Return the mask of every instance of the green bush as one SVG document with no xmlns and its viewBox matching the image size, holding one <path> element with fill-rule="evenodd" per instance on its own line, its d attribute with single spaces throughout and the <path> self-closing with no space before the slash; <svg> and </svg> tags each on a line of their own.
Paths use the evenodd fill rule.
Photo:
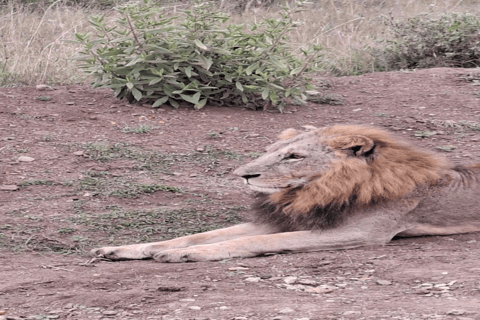
<svg viewBox="0 0 480 320">
<path fill-rule="evenodd" d="M 84 49 L 77 58 L 86 72 L 94 76 L 94 87 L 106 87 L 114 89 L 116 97 L 133 102 L 152 103 L 154 108 L 168 102 L 172 107 L 178 107 L 180 102 L 188 102 L 198 110 L 208 104 L 232 106 L 239 105 L 256 108 L 274 105 L 281 111 L 286 102 L 303 103 L 306 98 L 304 91 L 311 89 L 310 80 L 306 75 L 318 63 L 320 47 L 314 47 L 311 51 L 303 50 L 303 61 L 298 58 L 287 44 L 287 34 L 295 25 L 292 15 L 300 11 L 300 7 L 286 8 L 278 19 L 268 19 L 250 26 L 246 33 L 244 25 L 227 24 L 229 16 L 212 8 L 208 3 L 198 3 L 190 10 L 186 10 L 182 18 L 167 15 L 149 1 L 145 0 L 140 4 L 117 7 L 120 18 L 108 24 L 103 16 L 92 17 L 90 21 L 96 33 L 76 34 L 76 41 L 84 45 Z"/>
<path fill-rule="evenodd" d="M 384 70 L 396 70 L 404 68 L 451 67 L 480 67 L 480 21 L 474 15 L 449 13 L 443 15 L 438 18 L 433 18 L 425 14 L 402 21 L 388 20 L 389 29 L 388 36 L 384 48 L 375 52 L 380 68 Z"/>
</svg>

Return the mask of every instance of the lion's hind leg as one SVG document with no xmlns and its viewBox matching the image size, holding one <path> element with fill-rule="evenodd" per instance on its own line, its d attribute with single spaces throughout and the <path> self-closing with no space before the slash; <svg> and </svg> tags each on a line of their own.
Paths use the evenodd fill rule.
<svg viewBox="0 0 480 320">
<path fill-rule="evenodd" d="M 97 248 L 90 251 L 90 255 L 94 257 L 115 260 L 144 259 L 152 258 L 156 255 L 166 250 L 179 248 L 183 248 L 205 244 L 210 244 L 235 239 L 242 237 L 260 235 L 273 233 L 274 231 L 271 227 L 249 223 L 245 223 L 231 227 L 210 231 L 160 242 L 136 244 L 122 246 Z"/>
</svg>

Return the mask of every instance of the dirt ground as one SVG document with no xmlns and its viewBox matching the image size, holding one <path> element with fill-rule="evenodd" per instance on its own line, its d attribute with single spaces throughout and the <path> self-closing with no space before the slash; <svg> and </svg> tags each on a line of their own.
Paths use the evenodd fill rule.
<svg viewBox="0 0 480 320">
<path fill-rule="evenodd" d="M 457 163 L 480 162 L 480 86 L 480 70 L 443 68 L 406 72 L 377 73 L 353 77 L 318 79 L 332 85 L 321 93 L 343 98 L 344 105 L 289 106 L 284 114 L 237 109 L 207 107 L 199 111 L 183 108 L 175 110 L 167 106 L 157 109 L 116 101 L 108 90 L 93 90 L 87 87 L 58 87 L 51 91 L 39 91 L 34 88 L 1 88 L 0 94 L 0 319 L 275 319 L 279 320 L 334 319 L 480 319 L 480 234 L 399 239 L 386 246 L 303 254 L 282 255 L 204 263 L 162 264 L 150 260 L 88 263 L 88 250 L 99 246 L 160 240 L 235 224 L 248 212 L 251 192 L 230 171 L 258 156 L 282 129 L 310 124 L 318 127 L 340 123 L 373 124 L 387 129 L 423 147 L 436 150 Z"/>
</svg>

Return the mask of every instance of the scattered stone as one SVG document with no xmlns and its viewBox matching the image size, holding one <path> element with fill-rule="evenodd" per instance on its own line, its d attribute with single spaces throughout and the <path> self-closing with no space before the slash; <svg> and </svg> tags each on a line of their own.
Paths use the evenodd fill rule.
<svg viewBox="0 0 480 320">
<path fill-rule="evenodd" d="M 201 310 L 201 307 L 199 306 L 190 306 L 189 309 L 194 310 Z"/>
<path fill-rule="evenodd" d="M 454 310 L 447 311 L 446 315 L 463 315 L 467 312 L 465 310 L 461 310 L 453 309 Z"/>
<path fill-rule="evenodd" d="M 244 281 L 249 282 L 256 283 L 260 281 L 262 279 L 259 277 L 247 277 L 249 278 L 245 278 Z"/>
<path fill-rule="evenodd" d="M 392 283 L 391 281 L 385 280 L 380 280 L 380 279 L 375 282 L 379 285 L 391 285 Z"/>
<path fill-rule="evenodd" d="M 277 313 L 282 314 L 288 314 L 293 313 L 296 311 L 293 309 L 288 307 L 283 309 L 282 309 Z"/>
<path fill-rule="evenodd" d="M 294 284 L 296 283 L 298 278 L 293 276 L 289 276 L 289 277 L 284 278 L 284 282 L 287 284 Z"/>
<path fill-rule="evenodd" d="M 317 282 L 311 279 L 300 279 L 296 282 L 300 284 L 313 286 L 317 285 Z"/>
<path fill-rule="evenodd" d="M 36 90 L 41 91 L 49 91 L 54 90 L 51 86 L 43 84 L 40 84 L 36 86 Z"/>
<path fill-rule="evenodd" d="M 0 190 L 5 191 L 15 191 L 19 189 L 19 186 L 15 185 L 1 185 L 0 188 Z"/>
<path fill-rule="evenodd" d="M 319 286 L 317 287 L 307 287 L 305 290 L 305 292 L 314 293 L 318 293 L 320 294 L 333 292 L 335 290 L 333 287 L 323 286 Z"/>
<path fill-rule="evenodd" d="M 232 271 L 242 271 L 249 270 L 249 268 L 245 267 L 231 267 L 227 270 Z"/>
<path fill-rule="evenodd" d="M 34 158 L 26 156 L 20 156 L 17 160 L 20 162 L 31 162 L 35 160 Z"/>
</svg>

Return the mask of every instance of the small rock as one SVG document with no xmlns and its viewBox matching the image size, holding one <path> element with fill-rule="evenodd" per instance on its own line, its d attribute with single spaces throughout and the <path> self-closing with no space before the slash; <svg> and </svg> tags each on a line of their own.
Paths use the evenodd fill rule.
<svg viewBox="0 0 480 320">
<path fill-rule="evenodd" d="M 391 285 L 392 283 L 391 281 L 385 280 L 380 280 L 380 279 L 376 281 L 377 284 L 382 285 Z"/>
<path fill-rule="evenodd" d="M 335 286 L 341 288 L 345 288 L 347 285 L 347 283 L 338 283 L 336 284 L 335 285 Z"/>
<path fill-rule="evenodd" d="M 45 91 L 49 90 L 50 91 L 54 89 L 51 86 L 43 84 L 40 84 L 36 86 L 36 90 L 41 91 Z"/>
<path fill-rule="evenodd" d="M 106 316 L 114 316 L 118 314 L 118 311 L 110 310 L 105 310 L 107 311 L 103 311 L 102 314 Z"/>
<path fill-rule="evenodd" d="M 448 315 L 463 315 L 467 312 L 464 310 L 460 310 L 462 309 L 456 310 L 458 309 L 454 309 L 449 311 L 445 314 Z"/>
<path fill-rule="evenodd" d="M 17 160 L 20 162 L 31 162 L 35 160 L 34 158 L 26 156 L 20 156 Z"/>
<path fill-rule="evenodd" d="M 282 314 L 286 314 L 293 313 L 296 311 L 293 309 L 288 307 L 283 309 L 282 309 L 277 313 Z"/>
<path fill-rule="evenodd" d="M 362 110 L 362 108 L 356 108 L 358 109 L 353 109 L 352 112 L 358 112 Z"/>
<path fill-rule="evenodd" d="M 197 300 L 193 299 L 185 298 L 187 299 L 181 299 L 178 301 L 183 302 L 193 302 Z"/>
<path fill-rule="evenodd" d="M 83 156 L 84 155 L 84 151 L 77 151 L 73 153 L 74 155 L 79 156 Z"/>
<path fill-rule="evenodd" d="M 289 276 L 289 277 L 284 278 L 284 282 L 287 284 L 292 284 L 296 283 L 296 282 L 298 278 L 293 276 Z"/>
<path fill-rule="evenodd" d="M 227 270 L 232 271 L 242 271 L 249 270 L 249 268 L 243 267 L 231 267 Z"/>
<path fill-rule="evenodd" d="M 313 280 L 309 279 L 299 279 L 297 282 L 297 283 L 305 285 L 308 285 L 312 286 L 317 285 L 317 282 Z"/>
<path fill-rule="evenodd" d="M 19 189 L 19 186 L 15 185 L 1 185 L 0 188 L 0 190 L 5 191 L 15 191 Z"/>
<path fill-rule="evenodd" d="M 247 277 L 249 278 L 245 278 L 244 281 L 249 282 L 255 283 L 260 281 L 262 279 L 259 277 Z"/>
<path fill-rule="evenodd" d="M 75 102 L 66 102 L 66 105 L 75 105 Z"/>
<path fill-rule="evenodd" d="M 4 310 L 0 310 L 0 315 L 5 315 L 6 313 L 6 311 Z"/>
<path fill-rule="evenodd" d="M 226 306 L 222 306 L 218 308 L 221 310 L 227 310 L 231 308 L 227 306 Z"/>
<path fill-rule="evenodd" d="M 3 316 L 0 315 L 0 320 L 7 320 L 7 318 Z"/>
<path fill-rule="evenodd" d="M 341 314 L 345 316 L 359 315 L 362 313 L 359 311 L 346 311 Z"/>
<path fill-rule="evenodd" d="M 323 293 L 329 293 L 334 291 L 334 288 L 332 287 L 324 287 L 318 286 L 320 287 L 316 287 L 310 288 L 312 287 L 307 287 L 305 290 L 305 292 L 316 293 L 322 294 Z"/>
<path fill-rule="evenodd" d="M 190 306 L 189 309 L 194 310 L 201 310 L 201 307 L 199 306 Z"/>
</svg>

